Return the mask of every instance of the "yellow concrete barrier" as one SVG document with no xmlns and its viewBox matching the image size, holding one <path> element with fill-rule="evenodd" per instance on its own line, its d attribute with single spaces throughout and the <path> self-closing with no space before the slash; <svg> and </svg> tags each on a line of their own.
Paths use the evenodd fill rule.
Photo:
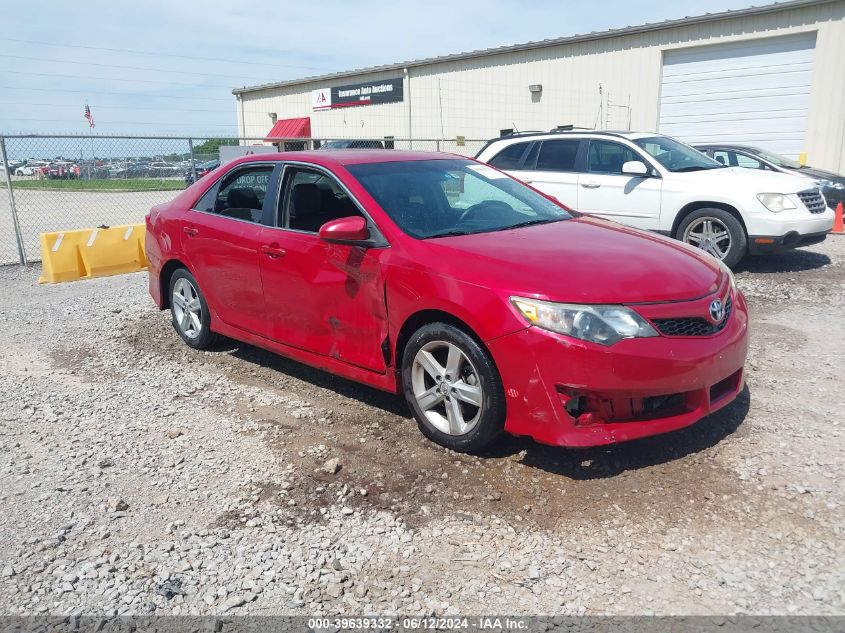
<svg viewBox="0 0 845 633">
<path fill-rule="evenodd" d="M 145 231 L 145 224 L 135 224 L 100 228 L 48 233 L 43 233 L 40 237 L 42 260 L 42 275 L 39 279 L 39 283 L 56 283 L 133 272 L 145 269 L 147 265 L 144 249 Z"/>
</svg>

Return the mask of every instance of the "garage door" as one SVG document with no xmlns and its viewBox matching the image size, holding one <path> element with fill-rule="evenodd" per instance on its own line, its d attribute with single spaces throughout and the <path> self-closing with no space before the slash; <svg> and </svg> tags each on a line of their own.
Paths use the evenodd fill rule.
<svg viewBox="0 0 845 633">
<path fill-rule="evenodd" d="M 812 74 L 815 39 L 814 33 L 665 52 L 661 90 L 659 128 L 662 133 L 677 137 L 689 143 L 726 142 L 752 144 L 795 158 L 803 151 Z"/>
</svg>

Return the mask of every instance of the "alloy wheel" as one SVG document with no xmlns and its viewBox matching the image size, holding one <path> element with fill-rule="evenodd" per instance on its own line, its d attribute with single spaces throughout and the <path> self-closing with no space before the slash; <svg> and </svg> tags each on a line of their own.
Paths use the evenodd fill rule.
<svg viewBox="0 0 845 633">
<path fill-rule="evenodd" d="M 683 241 L 704 251 L 721 260 L 725 258 L 730 250 L 732 242 L 730 233 L 727 226 L 719 219 L 711 216 L 704 216 L 693 221 L 685 230 L 683 236 Z"/>
<path fill-rule="evenodd" d="M 198 337 L 202 330 L 202 306 L 196 289 L 188 279 L 182 277 L 175 282 L 171 302 L 172 309 L 179 328 L 183 334 L 189 338 L 194 339 Z"/>
<path fill-rule="evenodd" d="M 435 428 L 445 434 L 454 436 L 465 435 L 474 429 L 480 420 L 484 407 L 484 395 L 476 369 L 466 354 L 455 344 L 443 341 L 432 341 L 423 346 L 417 353 L 412 364 L 411 379 L 414 397 L 422 413 Z"/>
</svg>

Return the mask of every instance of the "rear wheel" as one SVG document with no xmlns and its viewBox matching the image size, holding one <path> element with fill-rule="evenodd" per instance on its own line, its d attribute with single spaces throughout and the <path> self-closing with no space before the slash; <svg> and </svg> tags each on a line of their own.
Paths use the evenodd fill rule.
<svg viewBox="0 0 845 633">
<path fill-rule="evenodd" d="M 722 261 L 728 266 L 734 266 L 744 257 L 747 251 L 747 238 L 744 228 L 734 215 L 724 210 L 715 208 L 703 208 L 695 211 L 685 217 L 678 229 L 675 237 L 680 240 L 704 251 Z"/>
<path fill-rule="evenodd" d="M 477 451 L 489 445 L 502 434 L 505 418 L 505 402 L 501 379 L 489 353 L 465 332 L 449 324 L 434 323 L 422 327 L 412 336 L 405 349 L 402 365 L 402 380 L 404 394 L 422 433 L 435 442 L 450 449 L 462 452 Z"/>
<path fill-rule="evenodd" d="M 169 294 L 173 326 L 186 344 L 195 349 L 205 349 L 213 345 L 216 340 L 216 336 L 210 329 L 210 313 L 204 297 L 194 276 L 187 269 L 181 268 L 174 271 L 170 281 Z"/>
</svg>

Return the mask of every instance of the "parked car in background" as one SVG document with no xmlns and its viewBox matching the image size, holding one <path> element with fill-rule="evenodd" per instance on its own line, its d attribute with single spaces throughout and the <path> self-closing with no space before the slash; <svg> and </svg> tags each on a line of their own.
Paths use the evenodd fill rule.
<svg viewBox="0 0 845 633">
<path fill-rule="evenodd" d="M 671 137 L 650 133 L 594 131 L 553 132 L 516 134 L 491 140 L 478 153 L 477 158 L 518 178 L 579 211 L 668 235 L 707 252 L 730 266 L 734 266 L 747 254 L 760 254 L 822 242 L 832 228 L 834 212 L 827 208 L 819 188 L 805 178 L 788 174 L 727 167 Z"/>
<path fill-rule="evenodd" d="M 145 220 L 150 292 L 158 308 L 171 310 L 173 327 L 186 344 L 199 350 L 212 345 L 217 334 L 248 342 L 352 380 L 404 395 L 424 435 L 456 451 L 479 451 L 504 431 L 561 446 L 594 446 L 630 440 L 685 427 L 731 402 L 744 386 L 743 369 L 748 343 L 748 318 L 745 300 L 728 268 L 708 255 L 660 237 L 573 212 L 506 174 L 470 159 L 435 153 L 365 150 L 278 153 L 240 158 L 180 193 L 173 201 L 153 207 Z"/>
<path fill-rule="evenodd" d="M 163 161 L 159 161 L 155 162 L 151 162 L 147 167 L 147 177 L 170 177 L 178 175 L 181 173 L 181 169 L 175 164 Z"/>
<path fill-rule="evenodd" d="M 700 151 L 721 163 L 727 166 L 788 173 L 806 177 L 814 181 L 816 185 L 820 187 L 829 207 L 835 209 L 838 203 L 845 203 L 845 177 L 835 173 L 803 165 L 786 157 L 753 146 L 728 144 L 707 144 L 694 146 Z"/>
<path fill-rule="evenodd" d="M 24 164 L 16 168 L 13 173 L 17 176 L 34 176 L 39 174 L 41 169 L 48 167 L 50 163 L 46 161 L 32 160 L 27 160 Z"/>
<path fill-rule="evenodd" d="M 25 165 L 25 161 L 11 159 L 7 159 L 8 168 L 10 174 L 14 174 L 17 169 Z M 0 170 L 5 171 L 5 165 L 0 161 Z"/>
<path fill-rule="evenodd" d="M 221 165 L 219 160 L 211 160 L 197 165 L 195 169 L 196 173 L 196 178 L 199 179 L 203 177 Z M 185 174 L 185 181 L 186 185 L 190 185 L 194 183 L 194 172 L 190 170 Z"/>
<path fill-rule="evenodd" d="M 149 162 L 128 162 L 124 174 L 123 172 L 123 177 L 128 178 L 143 178 L 149 176 Z"/>
<path fill-rule="evenodd" d="M 123 178 L 127 176 L 127 165 L 124 163 L 111 163 L 104 165 L 105 172 L 109 178 Z"/>
<path fill-rule="evenodd" d="M 323 142 L 320 146 L 319 150 L 350 149 L 385 149 L 383 142 L 379 140 L 357 139 L 347 139 L 345 140 L 331 140 Z"/>
<path fill-rule="evenodd" d="M 63 180 L 78 179 L 81 174 L 81 168 L 75 162 L 59 160 L 51 163 L 47 166 L 40 169 L 43 177 L 50 179 L 59 179 Z"/>
</svg>

